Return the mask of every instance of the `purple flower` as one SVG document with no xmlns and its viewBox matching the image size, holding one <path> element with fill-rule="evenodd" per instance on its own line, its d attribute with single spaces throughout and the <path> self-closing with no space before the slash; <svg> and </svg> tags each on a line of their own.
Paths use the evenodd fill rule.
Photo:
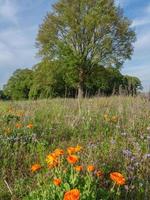
<svg viewBox="0 0 150 200">
<path fill-rule="evenodd" d="M 131 156 L 132 154 L 132 152 L 127 149 L 125 150 L 123 150 L 123 154 L 126 156 Z"/>
<path fill-rule="evenodd" d="M 149 154 L 145 154 L 143 157 L 145 158 L 143 159 L 147 159 L 150 158 L 150 153 Z"/>
</svg>

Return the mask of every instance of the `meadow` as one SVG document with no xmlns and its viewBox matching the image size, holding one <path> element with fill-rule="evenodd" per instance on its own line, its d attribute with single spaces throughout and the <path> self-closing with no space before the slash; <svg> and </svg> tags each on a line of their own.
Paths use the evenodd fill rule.
<svg viewBox="0 0 150 200">
<path fill-rule="evenodd" d="M 78 99 L 53 99 L 33 101 L 16 101 L 0 102 L 0 200 L 65 200 L 120 200 L 148 200 L 150 197 L 150 109 L 150 101 L 141 97 L 127 97 L 109 97 Z"/>
</svg>

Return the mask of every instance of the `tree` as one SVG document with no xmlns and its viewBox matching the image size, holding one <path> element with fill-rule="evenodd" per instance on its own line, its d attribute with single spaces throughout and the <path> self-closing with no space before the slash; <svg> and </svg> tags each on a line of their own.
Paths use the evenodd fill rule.
<svg viewBox="0 0 150 200">
<path fill-rule="evenodd" d="M 9 97 L 5 95 L 3 90 L 0 90 L 0 100 L 9 100 Z"/>
<path fill-rule="evenodd" d="M 141 82 L 139 78 L 126 75 L 126 76 L 123 77 L 123 86 L 126 91 L 127 91 L 127 95 L 133 95 L 131 96 L 137 95 L 137 93 L 138 91 L 143 89 Z"/>
<path fill-rule="evenodd" d="M 65 83 L 63 75 L 60 70 L 63 69 L 58 67 L 59 66 L 58 62 L 54 61 L 50 61 L 44 60 L 33 67 L 33 72 L 34 70 L 33 77 L 33 82 L 29 95 L 30 98 L 35 98 L 33 99 L 42 98 L 46 98 L 50 97 L 63 96 L 65 93 Z"/>
<path fill-rule="evenodd" d="M 135 40 L 135 32 L 130 28 L 131 22 L 125 17 L 124 17 L 120 8 L 116 6 L 114 0 L 60 0 L 55 4 L 53 6 L 53 11 L 48 13 L 39 29 L 37 37 L 37 46 L 39 49 L 39 53 L 42 57 L 53 61 L 55 60 L 59 60 L 65 68 L 66 73 L 69 71 L 72 76 L 74 84 L 78 89 L 78 96 L 82 97 L 85 83 L 87 76 L 95 70 L 95 66 L 104 67 L 111 67 L 120 68 L 126 59 L 130 59 L 133 51 L 133 46 L 132 44 Z"/>
<path fill-rule="evenodd" d="M 21 99 L 28 99 L 30 90 L 32 83 L 33 71 L 29 69 L 17 69 L 10 78 L 7 83 L 4 87 L 4 94 L 11 98 L 12 99 L 18 100 Z"/>
</svg>

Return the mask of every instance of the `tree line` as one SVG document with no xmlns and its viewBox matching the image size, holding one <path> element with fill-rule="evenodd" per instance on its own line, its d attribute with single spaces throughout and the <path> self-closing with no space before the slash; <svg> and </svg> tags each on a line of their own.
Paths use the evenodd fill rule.
<svg viewBox="0 0 150 200">
<path fill-rule="evenodd" d="M 58 0 L 53 6 L 51 11 L 47 14 L 39 28 L 36 40 L 36 45 L 38 49 L 38 54 L 41 58 L 41 62 L 36 65 L 31 69 L 17 69 L 5 85 L 1 95 L 7 96 L 7 98 L 18 99 L 57 97 L 75 97 L 92 96 L 100 94 L 107 95 L 123 93 L 128 94 L 135 95 L 140 88 L 141 90 L 141 82 L 137 77 L 123 76 L 120 71 L 121 68 L 125 60 L 130 59 L 133 53 L 133 44 L 136 39 L 135 33 L 131 26 L 131 22 L 128 18 L 124 16 L 122 9 L 116 5 L 114 0 Z"/>
<path fill-rule="evenodd" d="M 0 98 L 5 99 L 11 99 L 15 100 L 26 99 L 33 99 L 55 97 L 76 97 L 78 94 L 78 82 L 74 79 L 70 78 L 70 74 L 66 73 L 62 70 L 64 69 L 59 67 L 59 63 L 53 62 L 41 62 L 33 67 L 32 69 L 19 69 L 15 71 L 8 81 L 6 85 L 4 85 L 3 91 L 0 92 Z M 119 70 L 111 67 L 106 68 L 97 66 L 95 70 L 91 73 L 89 75 L 86 79 L 83 90 L 84 92 L 84 96 L 89 97 L 97 95 L 117 95 L 121 94 L 128 95 L 136 95 L 139 90 L 143 88 L 140 81 L 137 77 L 127 76 L 122 75 Z"/>
</svg>

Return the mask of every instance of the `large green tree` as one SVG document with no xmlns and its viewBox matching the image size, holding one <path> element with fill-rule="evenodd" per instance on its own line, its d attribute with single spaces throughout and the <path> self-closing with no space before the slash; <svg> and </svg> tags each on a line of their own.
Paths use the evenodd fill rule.
<svg viewBox="0 0 150 200">
<path fill-rule="evenodd" d="M 65 66 L 64 74 L 69 72 L 73 80 L 71 80 L 78 89 L 78 95 L 79 97 L 83 96 L 83 90 L 87 76 L 95 70 L 95 66 L 104 67 L 113 67 L 120 68 L 126 59 L 130 59 L 133 51 L 132 43 L 135 41 L 135 34 L 131 27 L 130 28 L 131 23 L 123 14 L 120 8 L 116 6 L 114 0 L 58 0 L 58 2 L 54 4 L 52 12 L 48 13 L 40 27 L 37 37 L 37 45 L 39 49 L 39 53 L 42 57 L 53 61 L 58 60 L 63 64 L 59 66 Z"/>
<path fill-rule="evenodd" d="M 22 99 L 28 99 L 30 90 L 32 84 L 33 78 L 33 71 L 29 69 L 17 69 L 12 75 L 5 86 L 4 87 L 4 94 L 8 96 L 9 98 L 17 100 Z"/>
</svg>

